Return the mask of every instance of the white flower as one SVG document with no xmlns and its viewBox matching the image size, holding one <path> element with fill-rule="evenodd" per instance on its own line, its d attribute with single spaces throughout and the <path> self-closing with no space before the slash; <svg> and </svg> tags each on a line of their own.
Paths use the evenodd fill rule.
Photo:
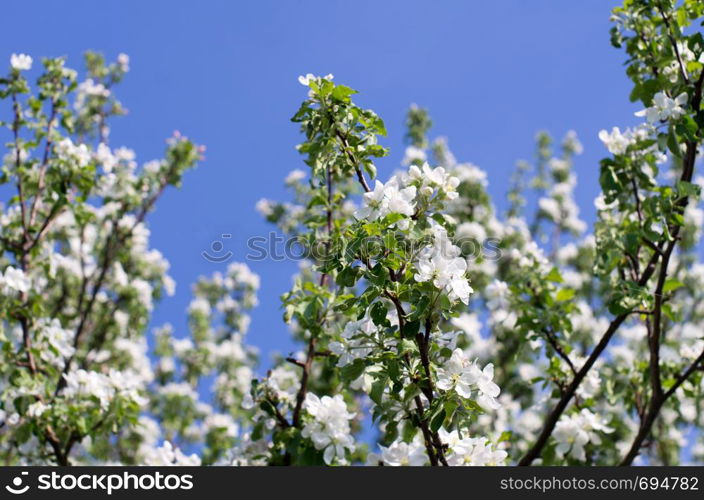
<svg viewBox="0 0 704 500">
<path fill-rule="evenodd" d="M 197 297 L 191 301 L 188 308 L 188 312 L 192 314 L 199 313 L 205 315 L 209 315 L 211 312 L 211 308 L 209 303 L 206 299 L 201 297 Z"/>
<path fill-rule="evenodd" d="M 368 337 L 377 330 L 372 320 L 368 318 L 363 318 L 362 320 L 349 322 L 345 326 L 342 333 L 340 342 L 331 342 L 329 347 L 332 352 L 339 355 L 338 366 L 342 367 L 352 363 L 355 359 L 367 357 L 372 351 L 374 345 L 372 340 Z"/>
<path fill-rule="evenodd" d="M 107 97 L 110 95 L 110 91 L 106 88 L 104 84 L 100 83 L 96 83 L 94 80 L 89 78 L 82 82 L 77 86 L 77 91 L 87 96 Z"/>
<path fill-rule="evenodd" d="M 559 203 L 555 199 L 543 197 L 539 199 L 538 205 L 542 213 L 544 213 L 552 222 L 559 222 L 561 218 L 561 209 Z"/>
<path fill-rule="evenodd" d="M 309 86 L 310 82 L 315 80 L 321 78 L 311 73 L 308 73 L 304 76 L 302 75 L 298 77 L 298 80 L 300 84 L 305 86 Z M 326 80 L 331 80 L 334 78 L 332 74 L 329 74 L 324 77 L 321 77 Z"/>
<path fill-rule="evenodd" d="M 111 173 L 113 169 L 117 164 L 118 160 L 113 154 L 109 147 L 105 143 L 100 143 L 97 148 L 95 153 L 95 157 L 98 163 L 102 164 L 103 170 L 106 173 Z"/>
<path fill-rule="evenodd" d="M 348 412 L 346 405 L 341 395 L 337 395 L 333 397 L 325 396 L 319 398 L 312 393 L 308 393 L 304 402 L 304 407 L 313 420 L 306 423 L 301 433 L 303 437 L 311 439 L 316 449 L 324 451 L 324 462 L 329 465 L 337 458 L 338 463 L 345 463 L 345 450 L 354 451 L 354 442 L 349 424 L 349 420 L 353 418 L 354 414 Z"/>
<path fill-rule="evenodd" d="M 463 303 L 468 304 L 469 296 L 473 291 L 465 276 L 467 261 L 459 255 L 460 250 L 450 242 L 444 230 L 438 228 L 435 232 L 435 244 L 431 247 L 427 247 L 421 251 L 416 267 L 415 280 L 419 282 L 431 281 L 438 289 L 447 291 L 451 300 L 460 299 Z"/>
<path fill-rule="evenodd" d="M 29 417 L 36 418 L 40 417 L 43 413 L 49 409 L 49 407 L 40 401 L 37 401 L 28 406 L 27 410 L 27 414 Z"/>
<path fill-rule="evenodd" d="M 443 192 L 446 199 L 451 200 L 457 198 L 458 194 L 456 190 L 460 183 L 459 179 L 453 176 L 442 167 L 431 168 L 426 162 L 421 169 L 413 164 L 409 169 L 408 175 L 411 182 L 415 182 L 420 184 L 420 192 L 426 196 L 432 196 L 438 189 Z"/>
<path fill-rule="evenodd" d="M 19 71 L 30 70 L 32 66 L 33 60 L 31 56 L 24 54 L 16 54 L 12 53 L 10 60 L 10 63 L 12 68 Z"/>
<path fill-rule="evenodd" d="M 422 466 L 426 464 L 427 460 L 427 454 L 422 444 L 414 442 L 408 443 L 397 440 L 392 443 L 389 447 L 385 447 L 381 446 L 381 461 L 388 466 Z"/>
<path fill-rule="evenodd" d="M 613 127 L 610 134 L 605 130 L 601 130 L 598 135 L 599 138 L 607 148 L 609 152 L 615 155 L 621 155 L 625 153 L 627 148 L 631 143 L 630 139 L 626 135 L 621 133 L 619 127 Z"/>
<path fill-rule="evenodd" d="M 106 410 L 111 402 L 117 397 L 131 400 L 140 405 L 146 404 L 147 400 L 138 393 L 141 387 L 141 379 L 133 372 L 111 370 L 107 375 L 93 371 L 87 371 L 83 369 L 77 369 L 64 374 L 66 385 L 60 393 L 67 399 L 77 403 L 84 401 L 90 401 L 96 397 L 102 410 Z"/>
<path fill-rule="evenodd" d="M 246 264 L 239 262 L 232 262 L 227 269 L 227 278 L 225 283 L 229 290 L 235 290 L 235 287 L 243 285 L 252 289 L 253 290 L 257 290 L 260 286 L 260 277 L 249 268 Z"/>
<path fill-rule="evenodd" d="M 254 408 L 255 402 L 251 394 L 247 393 L 243 398 L 242 400 L 241 407 L 246 410 L 250 410 L 250 409 Z"/>
<path fill-rule="evenodd" d="M 299 382 L 297 374 L 284 366 L 279 366 L 271 371 L 266 380 L 267 388 L 275 394 L 277 399 L 283 402 L 290 402 L 294 401 L 298 390 Z"/>
<path fill-rule="evenodd" d="M 493 382 L 494 370 L 493 364 L 490 363 L 485 366 L 481 372 L 475 363 L 472 368 L 475 372 L 476 379 L 476 384 L 480 392 L 480 394 L 477 400 L 478 404 L 487 410 L 497 410 L 501 405 L 494 399 L 499 396 L 500 392 L 499 386 Z"/>
<path fill-rule="evenodd" d="M 557 443 L 556 451 L 561 457 L 568 453 L 578 460 L 584 461 L 586 457 L 584 446 L 590 443 L 597 445 L 601 444 L 601 438 L 596 432 L 610 433 L 614 430 L 606 426 L 597 415 L 594 414 L 587 409 L 583 409 L 579 414 L 564 417 L 556 424 L 553 436 Z"/>
<path fill-rule="evenodd" d="M 677 119 L 686 112 L 682 106 L 687 103 L 688 95 L 683 92 L 674 99 L 669 97 L 662 91 L 655 94 L 653 98 L 653 106 L 647 108 L 643 110 L 636 112 L 635 115 L 640 117 L 645 116 L 649 123 L 654 123 L 660 121 L 665 121 L 670 118 Z"/>
<path fill-rule="evenodd" d="M 421 148 L 416 147 L 411 145 L 406 148 L 404 157 L 402 161 L 402 165 L 409 165 L 417 161 L 425 162 L 427 158 L 426 152 Z"/>
<path fill-rule="evenodd" d="M 130 59 L 128 55 L 124 53 L 120 53 L 117 57 L 117 62 L 123 72 L 128 72 L 129 70 L 129 65 Z"/>
<path fill-rule="evenodd" d="M 152 310 L 153 306 L 152 295 L 153 291 L 151 285 L 145 280 L 139 278 L 133 280 L 130 284 L 130 288 L 136 291 L 139 300 L 142 306 L 148 310 Z"/>
<path fill-rule="evenodd" d="M 233 438 L 237 436 L 239 428 L 230 415 L 226 414 L 215 413 L 207 416 L 204 422 L 205 427 L 209 429 L 214 429 L 224 431 L 225 436 Z"/>
<path fill-rule="evenodd" d="M 437 387 L 442 390 L 454 390 L 462 397 L 470 399 L 474 388 L 478 390 L 477 403 L 485 409 L 490 410 L 498 409 L 500 405 L 495 399 L 500 393 L 500 389 L 497 384 L 493 382 L 494 371 L 492 363 L 487 365 L 481 371 L 476 363 L 470 361 L 462 350 L 458 348 L 453 351 L 452 355 L 445 365 L 437 369 Z"/>
<path fill-rule="evenodd" d="M 91 161 L 91 155 L 86 145 L 84 144 L 75 145 L 70 138 L 64 138 L 55 146 L 56 152 L 60 158 L 66 161 L 75 162 L 80 167 L 85 167 Z"/>
<path fill-rule="evenodd" d="M 315 75 L 311 74 L 313 73 L 309 73 L 304 76 L 302 75 L 298 77 L 298 80 L 300 84 L 305 86 L 309 86 L 310 81 L 315 79 Z"/>
<path fill-rule="evenodd" d="M 98 399 L 102 408 L 106 409 L 113 398 L 115 391 L 111 380 L 107 376 L 97 372 L 80 369 L 71 371 L 63 376 L 67 384 L 62 391 L 63 396 L 68 399 L 89 398 L 94 397 Z"/>
<path fill-rule="evenodd" d="M 275 205 L 273 201 L 262 198 L 255 204 L 255 209 L 261 214 L 265 217 L 269 217 L 273 214 Z"/>
<path fill-rule="evenodd" d="M 298 169 L 294 169 L 287 175 L 284 181 L 286 185 L 292 185 L 298 183 L 306 177 L 306 173 L 302 170 Z"/>
<path fill-rule="evenodd" d="M 501 310 L 509 308 L 509 299 L 510 291 L 507 283 L 499 280 L 493 280 L 485 289 L 485 295 L 487 303 L 487 307 L 491 310 Z"/>
<path fill-rule="evenodd" d="M 50 320 L 43 318 L 37 321 L 37 328 L 39 332 L 39 338 L 46 347 L 42 349 L 41 357 L 53 365 L 58 368 L 63 366 L 64 360 L 69 358 L 74 354 L 75 350 L 73 346 L 74 340 L 74 331 L 67 329 L 63 329 L 60 322 L 57 318 Z"/>
<path fill-rule="evenodd" d="M 396 213 L 408 216 L 412 216 L 414 212 L 414 200 L 416 193 L 416 188 L 412 186 L 400 189 L 397 183 L 393 177 L 392 180 L 388 182 L 384 189 L 384 195 L 386 203 L 386 210 L 390 213 Z"/>
<path fill-rule="evenodd" d="M 195 453 L 187 456 L 178 449 L 173 446 L 169 441 L 165 441 L 161 447 L 148 451 L 143 460 L 143 465 L 152 466 L 198 466 L 202 463 L 200 459 Z"/>
<path fill-rule="evenodd" d="M 462 257 L 446 258 L 437 254 L 432 250 L 422 252 L 420 259 L 416 265 L 417 272 L 414 277 L 416 281 L 423 282 L 432 280 L 433 284 L 439 289 L 444 289 L 448 291 L 451 298 L 459 298 L 463 303 L 468 304 L 469 296 L 473 291 L 465 277 L 465 273 L 467 266 L 466 262 Z"/>
<path fill-rule="evenodd" d="M 408 216 L 414 215 L 416 190 L 415 186 L 400 188 L 398 178 L 394 175 L 385 185 L 377 180 L 373 190 L 364 194 L 362 207 L 357 211 L 356 216 L 361 219 L 375 219 L 383 217 L 391 213 L 397 213 Z"/>
<path fill-rule="evenodd" d="M 177 356 L 181 357 L 185 356 L 188 352 L 193 350 L 195 347 L 191 339 L 187 337 L 180 339 L 172 339 L 172 345 L 174 352 Z"/>
<path fill-rule="evenodd" d="M 464 163 L 454 167 L 453 174 L 462 182 L 472 184 L 477 184 L 485 188 L 488 186 L 487 173 L 477 166 L 470 163 Z"/>
<path fill-rule="evenodd" d="M 453 389 L 461 396 L 465 398 L 470 398 L 472 393 L 472 388 L 476 381 L 475 374 L 470 368 L 471 363 L 466 357 L 461 349 L 456 348 L 449 360 L 441 367 L 437 369 L 437 387 L 442 390 L 448 391 Z"/>
<path fill-rule="evenodd" d="M 196 400 L 198 399 L 198 395 L 191 385 L 185 382 L 171 382 L 160 388 L 160 393 L 166 397 L 185 398 Z"/>
<path fill-rule="evenodd" d="M 457 226 L 456 233 L 456 240 L 473 240 L 479 243 L 483 243 L 486 240 L 487 234 L 486 230 L 483 225 L 474 221 L 469 222 L 465 222 Z"/>
<path fill-rule="evenodd" d="M 447 461 L 449 466 L 487 466 L 504 465 L 508 454 L 503 450 L 495 450 L 490 442 L 485 438 L 480 438 L 460 437 L 458 431 L 447 432 L 442 427 L 439 431 L 439 436 L 441 441 L 448 446 Z"/>
<path fill-rule="evenodd" d="M 5 294 L 8 294 L 16 292 L 24 293 L 28 292 L 31 287 L 31 280 L 21 269 L 15 268 L 13 266 L 9 266 L 4 270 L 4 275 L 0 273 L 0 286 Z"/>
<path fill-rule="evenodd" d="M 363 206 L 357 211 L 356 216 L 359 218 L 379 218 L 382 208 L 382 204 L 384 201 L 384 184 L 377 180 L 376 179 L 374 189 L 368 192 L 363 195 Z"/>
<path fill-rule="evenodd" d="M 548 260 L 545 256 L 544 251 L 539 247 L 535 241 L 529 241 L 522 250 L 514 248 L 510 251 L 509 256 L 513 259 L 517 261 L 520 267 L 529 267 L 540 270 L 542 272 L 546 272 L 550 264 Z"/>
<path fill-rule="evenodd" d="M 576 132 L 573 130 L 569 130 L 566 134 L 564 138 L 562 143 L 564 148 L 572 152 L 576 155 L 581 155 L 583 152 L 583 147 L 577 136 Z"/>
<path fill-rule="evenodd" d="M 571 455 L 580 460 L 586 460 L 584 447 L 589 441 L 589 434 L 580 428 L 578 421 L 573 418 L 569 418 L 557 423 L 553 435 L 558 444 L 556 448 L 557 453 L 561 455 L 571 451 Z"/>
</svg>

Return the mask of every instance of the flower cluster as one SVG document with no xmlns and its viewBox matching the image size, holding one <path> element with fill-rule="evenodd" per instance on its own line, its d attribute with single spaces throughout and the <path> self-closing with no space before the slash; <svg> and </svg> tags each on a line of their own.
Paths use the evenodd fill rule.
<svg viewBox="0 0 704 500">
<path fill-rule="evenodd" d="M 429 281 L 440 290 L 447 292 L 450 300 L 459 300 L 468 305 L 469 297 L 473 290 L 469 284 L 466 276 L 467 262 L 460 254 L 460 248 L 454 245 L 448 237 L 446 232 L 441 226 L 435 226 L 433 232 L 433 245 L 425 248 L 420 253 L 419 258 L 415 265 L 417 271 L 414 277 L 417 282 L 424 282 Z"/>
<path fill-rule="evenodd" d="M 346 451 L 352 452 L 354 448 L 354 441 L 350 433 L 349 421 L 354 418 L 354 414 L 347 411 L 347 407 L 341 395 L 319 397 L 311 393 L 307 393 L 304 404 L 305 410 L 313 418 L 304 425 L 301 436 L 311 439 L 316 449 L 324 451 L 323 455 L 326 465 L 335 462 L 342 464 L 346 463 Z"/>
<path fill-rule="evenodd" d="M 97 400 L 102 410 L 106 410 L 110 403 L 118 397 L 130 400 L 139 405 L 145 404 L 147 400 L 139 393 L 139 380 L 129 374 L 113 370 L 107 374 L 79 369 L 63 375 L 66 383 L 61 393 L 65 398 L 76 402 Z"/>
<path fill-rule="evenodd" d="M 469 399 L 473 397 L 473 391 L 477 391 L 477 402 L 487 410 L 495 410 L 501 406 L 496 399 L 500 393 L 500 387 L 493 382 L 494 374 L 493 364 L 488 364 L 481 370 L 476 363 L 469 360 L 461 349 L 456 348 L 444 366 L 437 369 L 437 387 L 445 391 L 453 390 L 462 397 Z"/>
<path fill-rule="evenodd" d="M 448 445 L 449 451 L 447 459 L 450 466 L 491 466 L 504 465 L 508 454 L 505 450 L 497 449 L 485 438 L 481 437 L 480 438 L 462 437 L 458 431 L 453 429 L 450 433 L 441 428 L 440 433 L 441 440 Z"/>
<path fill-rule="evenodd" d="M 0 212 L 0 457 L 7 464 L 288 465 L 502 465 L 506 463 L 557 465 L 670 464 L 704 460 L 702 378 L 704 351 L 704 266 L 701 262 L 703 177 L 698 172 L 703 140 L 704 40 L 692 27 L 701 24 L 701 10 L 691 2 L 627 2 L 613 10 L 612 44 L 626 49 L 632 100 L 642 102 L 642 125 L 598 133 L 610 155 L 599 162 L 595 222 L 591 228 L 579 217 L 576 168 L 582 145 L 572 131 L 556 146 L 548 132 L 537 133 L 534 161 L 520 161 L 506 185 L 507 203 L 493 204 L 486 170 L 457 160 L 444 137 L 431 139 L 429 113 L 414 104 L 408 112 L 401 172 L 376 180 L 387 150 L 379 144 L 387 132 L 382 118 L 352 101 L 356 91 L 325 76 L 300 76 L 308 93 L 293 117 L 304 138 L 297 148 L 308 168 L 293 170 L 283 182 L 292 193 L 291 201 L 260 200 L 256 209 L 306 250 L 290 289 L 282 297 L 283 315 L 296 347 L 258 367 L 258 351 L 247 343 L 251 308 L 256 307 L 259 277 L 244 264 L 233 263 L 194 283 L 185 321 L 149 330 L 156 303 L 176 290 L 165 255 L 150 247 L 149 213 L 168 186 L 178 186 L 205 151 L 176 131 L 166 142 L 165 156 L 141 164 L 131 148 L 109 146 L 111 119 L 126 112 L 116 97 L 116 86 L 129 70 L 130 58 L 121 53 L 112 64 L 89 52 L 84 77 L 67 67 L 64 58 L 42 60 L 40 76 L 30 83 L 31 56 L 12 54 L 6 76 L 0 79 L 0 99 L 8 99 L 10 116 L 4 120 L 14 135 L 2 157 L 0 184 L 11 191 Z"/>
<path fill-rule="evenodd" d="M 561 455 L 568 454 L 578 460 L 582 461 L 586 460 L 585 446 L 589 444 L 600 445 L 602 441 L 599 433 L 611 433 L 614 429 L 606 425 L 599 416 L 584 408 L 581 412 L 566 417 L 560 420 L 557 424 L 553 435 L 557 443 L 556 452 Z"/>
<path fill-rule="evenodd" d="M 673 99 L 661 91 L 656 93 L 653 97 L 653 105 L 643 110 L 636 112 L 634 115 L 640 117 L 645 116 L 649 123 L 655 123 L 671 119 L 675 120 L 682 116 L 685 112 L 683 106 L 687 103 L 688 97 L 686 93 L 682 93 Z"/>
<path fill-rule="evenodd" d="M 400 188 L 400 180 L 396 177 L 392 177 L 385 185 L 377 180 L 375 184 L 374 190 L 364 194 L 363 199 L 363 206 L 356 214 L 359 218 L 368 219 L 377 219 L 393 213 L 408 216 L 413 216 L 415 209 L 416 186 L 411 186 Z"/>
<path fill-rule="evenodd" d="M 16 268 L 12 266 L 8 266 L 0 275 L 0 285 L 3 295 L 10 295 L 18 293 L 27 293 L 31 287 L 31 278 L 25 274 L 23 270 Z"/>
<path fill-rule="evenodd" d="M 186 455 L 179 449 L 174 447 L 171 442 L 165 441 L 162 446 L 149 451 L 144 457 L 144 465 L 151 466 L 197 466 L 201 465 L 201 460 L 196 454 Z"/>
<path fill-rule="evenodd" d="M 15 70 L 20 71 L 27 71 L 31 69 L 33 61 L 32 57 L 28 55 L 24 54 L 16 54 L 12 53 L 10 60 L 11 67 Z"/>
</svg>

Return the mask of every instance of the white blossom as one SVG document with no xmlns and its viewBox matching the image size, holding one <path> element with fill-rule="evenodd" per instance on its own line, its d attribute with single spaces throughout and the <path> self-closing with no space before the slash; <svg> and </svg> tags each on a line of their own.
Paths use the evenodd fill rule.
<svg viewBox="0 0 704 500">
<path fill-rule="evenodd" d="M 346 405 L 341 395 L 335 395 L 334 397 L 324 396 L 320 398 L 309 392 L 306 396 L 304 406 L 308 414 L 314 419 L 307 422 L 302 431 L 302 436 L 311 439 L 316 449 L 324 451 L 324 460 L 326 464 L 331 464 L 336 459 L 338 463 L 345 463 L 345 450 L 354 451 L 354 441 L 352 437 L 349 422 L 355 415 L 348 412 Z"/>
<path fill-rule="evenodd" d="M 402 162 L 404 166 L 410 165 L 416 161 L 425 162 L 427 159 L 427 155 L 424 149 L 411 145 L 406 148 Z"/>
<path fill-rule="evenodd" d="M 143 461 L 146 466 L 200 466 L 201 460 L 196 454 L 186 455 L 179 449 L 173 446 L 170 441 L 165 441 L 161 447 L 149 451 L 145 456 Z"/>
<path fill-rule="evenodd" d="M 506 459 L 508 455 L 506 451 L 497 449 L 484 437 L 474 438 L 467 436 L 461 436 L 457 430 L 449 432 L 442 428 L 438 431 L 441 442 L 448 445 L 447 461 L 449 466 L 489 466 L 504 465 Z"/>
<path fill-rule="evenodd" d="M 33 61 L 32 57 L 28 55 L 22 53 L 18 54 L 13 53 L 10 59 L 10 63 L 12 68 L 19 71 L 26 71 L 31 69 Z"/>
<path fill-rule="evenodd" d="M 414 277 L 417 282 L 431 281 L 435 287 L 448 292 L 448 297 L 452 300 L 458 299 L 468 305 L 469 296 L 473 291 L 466 277 L 467 261 L 459 255 L 460 249 L 450 242 L 445 231 L 441 229 L 436 229 L 434 245 L 427 247 L 422 250 L 416 263 L 416 272 Z"/>
<path fill-rule="evenodd" d="M 500 392 L 500 388 L 493 381 L 494 372 L 493 364 L 487 364 L 482 371 L 475 362 L 470 361 L 462 350 L 458 348 L 453 351 L 449 360 L 441 367 L 437 368 L 437 388 L 447 391 L 453 390 L 462 397 L 469 399 L 473 396 L 473 391 L 477 389 L 477 402 L 484 408 L 488 410 L 495 410 L 500 406 L 496 399 Z"/>
<path fill-rule="evenodd" d="M 357 217 L 363 219 L 376 219 L 381 218 L 389 214 L 394 213 L 410 216 L 414 214 L 416 190 L 415 186 L 400 188 L 398 177 L 392 177 L 386 184 L 376 181 L 374 189 L 363 196 L 363 204 L 356 214 Z"/>
<path fill-rule="evenodd" d="M 388 466 L 421 466 L 426 465 L 428 458 L 423 444 L 416 442 L 407 443 L 399 440 L 393 442 L 390 446 L 386 447 L 381 446 L 381 454 L 380 458 L 383 463 Z"/>
<path fill-rule="evenodd" d="M 597 445 L 601 444 L 601 438 L 598 432 L 608 433 L 613 432 L 613 429 L 605 425 L 599 416 L 593 413 L 587 409 L 583 409 L 580 413 L 563 417 L 556 425 L 553 433 L 553 437 L 557 443 L 556 452 L 562 456 L 568 453 L 573 457 L 581 461 L 586 461 L 585 446 L 590 443 Z"/>
<path fill-rule="evenodd" d="M 86 145 L 84 144 L 75 145 L 70 138 L 64 138 L 56 144 L 55 148 L 58 155 L 66 161 L 75 162 L 80 167 L 85 167 L 91 160 L 91 155 Z"/>
<path fill-rule="evenodd" d="M 311 82 L 321 78 L 321 77 L 315 75 L 311 73 L 308 73 L 304 76 L 298 76 L 298 80 L 301 85 L 308 86 Z M 327 80 L 331 80 L 334 78 L 332 74 L 328 74 L 321 79 Z"/>
<path fill-rule="evenodd" d="M 683 92 L 673 99 L 668 96 L 662 91 L 655 93 L 653 100 L 653 106 L 647 108 L 643 110 L 636 112 L 635 115 L 640 117 L 645 116 L 649 123 L 655 123 L 661 121 L 665 121 L 671 118 L 676 119 L 683 115 L 686 110 L 682 107 L 687 103 L 688 99 L 687 94 Z"/>
<path fill-rule="evenodd" d="M 30 277 L 25 274 L 23 270 L 9 265 L 4 271 L 4 273 L 0 273 L 0 287 L 2 287 L 3 293 L 7 295 L 17 292 L 26 293 L 30 290 L 32 283 Z"/>
</svg>

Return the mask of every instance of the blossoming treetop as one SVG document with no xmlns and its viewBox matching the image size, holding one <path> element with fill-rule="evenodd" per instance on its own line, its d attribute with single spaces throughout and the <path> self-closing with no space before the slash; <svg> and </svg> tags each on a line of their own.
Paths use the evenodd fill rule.
<svg viewBox="0 0 704 500">
<path fill-rule="evenodd" d="M 704 16 L 702 1 L 628 0 L 613 11 L 612 43 L 628 53 L 627 73 L 634 83 L 631 99 L 642 103 L 640 126 L 598 133 L 610 155 L 600 163 L 596 223 L 589 231 L 572 196 L 578 183 L 572 164 L 583 148 L 572 132 L 556 148 L 547 132 L 538 134 L 535 165 L 523 161 L 506 187 L 509 205 L 501 214 L 490 201 L 487 174 L 475 165 L 457 161 L 443 138 L 431 140 L 428 112 L 415 106 L 408 111 L 405 168 L 391 175 L 378 175 L 377 162 L 388 153 L 378 142 L 387 132 L 382 118 L 352 101 L 356 91 L 326 76 L 305 75 L 298 80 L 309 92 L 293 119 L 305 138 L 298 148 L 307 169 L 295 169 L 284 181 L 294 194 L 291 202 L 259 201 L 258 210 L 304 249 L 306 257 L 290 291 L 282 297 L 284 320 L 302 350 L 276 359 L 268 371 L 257 370 L 257 351 L 247 343 L 248 310 L 256 305 L 260 278 L 238 262 L 195 283 L 188 312 L 189 332 L 175 332 L 168 324 L 155 329 L 150 353 L 146 338 L 153 303 L 174 290 L 165 258 L 150 246 L 146 218 L 165 188 L 176 186 L 199 159 L 203 149 L 179 134 L 168 140 L 164 158 L 138 165 L 133 151 L 109 146 L 109 120 L 125 113 L 113 90 L 127 73 L 130 59 L 122 55 L 111 65 L 95 54 L 86 55 L 88 74 L 82 82 L 62 59 L 47 59 L 34 86 L 25 77 L 35 63 L 30 56 L 13 54 L 9 74 L 0 81 L 0 97 L 10 103 L 9 141 L 0 179 L 12 192 L 0 218 L 1 274 L 0 453 L 8 463 L 234 464 L 431 465 L 678 463 L 685 455 L 704 460 L 702 382 L 704 351 L 704 266 L 697 257 L 704 214 L 699 206 L 703 178 L 695 173 L 703 135 L 704 38 L 694 30 Z M 697 442 L 687 447 L 684 437 L 695 430 Z M 372 425 L 376 431 L 373 443 L 362 439 Z"/>
</svg>

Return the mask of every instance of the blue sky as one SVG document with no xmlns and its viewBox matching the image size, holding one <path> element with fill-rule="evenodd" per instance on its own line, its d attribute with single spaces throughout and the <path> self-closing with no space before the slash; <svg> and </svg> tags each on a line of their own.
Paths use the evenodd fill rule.
<svg viewBox="0 0 704 500">
<path fill-rule="evenodd" d="M 222 251 L 233 251 L 236 260 L 245 258 L 247 239 L 272 230 L 253 209 L 258 198 L 286 199 L 282 179 L 291 169 L 304 166 L 294 148 L 299 140 L 297 127 L 288 120 L 306 94 L 295 78 L 301 73 L 334 74 L 336 80 L 359 90 L 358 103 L 376 110 L 386 121 L 392 155 L 378 164 L 382 179 L 396 168 L 403 154 L 404 113 L 413 101 L 431 110 L 435 134 L 446 135 L 458 159 L 478 164 L 489 173 L 490 189 L 500 207 L 504 205 L 505 183 L 517 159 L 532 157 L 535 132 L 543 128 L 560 137 L 570 128 L 577 131 L 586 149 L 575 165 L 579 179 L 577 198 L 588 221 L 593 215 L 592 199 L 598 191 L 598 160 L 606 153 L 596 136 L 600 129 L 633 124 L 636 105 L 628 101 L 630 85 L 623 71 L 624 54 L 609 45 L 609 14 L 613 1 L 563 2 L 542 0 L 522 1 L 335 1 L 129 1 L 115 2 L 73 1 L 69 2 L 27 1 L 4 4 L 4 21 L 0 36 L 0 57 L 7 59 L 12 52 L 27 52 L 35 57 L 67 55 L 71 66 L 79 67 L 84 49 L 100 50 L 111 60 L 121 51 L 131 55 L 131 72 L 117 93 L 131 113 L 113 123 L 112 146 L 130 146 L 144 162 L 161 155 L 165 138 L 177 129 L 207 146 L 207 161 L 187 176 L 182 189 L 168 191 L 151 217 L 152 245 L 166 254 L 178 285 L 176 296 L 165 300 L 154 312 L 154 325 L 168 321 L 176 326 L 178 336 L 185 335 L 185 309 L 190 299 L 190 284 L 200 276 L 227 267 L 206 261 L 200 255 L 225 233 L 233 234 Z M 254 311 L 249 340 L 266 352 L 291 349 L 287 328 L 282 323 L 278 296 L 289 288 L 295 263 L 266 261 L 249 264 L 263 278 L 259 308 Z"/>
</svg>

